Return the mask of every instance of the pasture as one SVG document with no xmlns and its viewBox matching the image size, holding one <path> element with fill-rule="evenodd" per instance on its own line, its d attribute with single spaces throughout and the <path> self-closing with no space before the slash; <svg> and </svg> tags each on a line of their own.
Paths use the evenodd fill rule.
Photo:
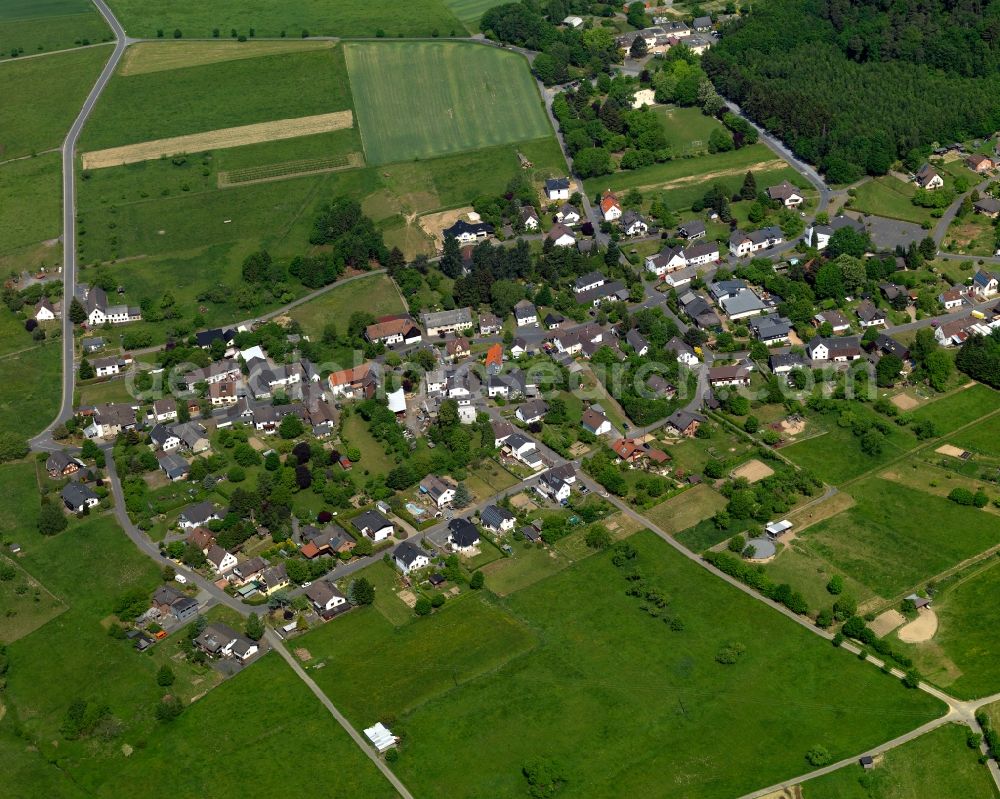
<svg viewBox="0 0 1000 799">
<path fill-rule="evenodd" d="M 359 467 L 367 473 L 378 475 L 385 475 L 398 465 L 392 456 L 387 455 L 381 442 L 375 439 L 369 431 L 367 422 L 357 412 L 343 418 L 341 430 L 341 439 L 345 447 L 357 447 L 361 455 Z"/>
<path fill-rule="evenodd" d="M 14 52 L 25 55 L 71 48 L 111 40 L 111 32 L 93 4 L 87 0 L 5 0 L 0 6 L 0 59 L 10 58 Z"/>
<path fill-rule="evenodd" d="M 937 632 L 931 641 L 920 644 L 906 644 L 894 639 L 892 643 L 913 658 L 917 668 L 933 682 L 945 688 L 950 693 L 961 698 L 974 698 L 1000 692 L 1000 666 L 994 656 L 997 625 L 1000 621 L 996 598 L 1000 589 L 1000 561 L 993 557 L 951 582 L 944 583 L 933 604 L 939 622 Z"/>
<path fill-rule="evenodd" d="M 0 70 L 0 95 L 3 99 L 4 113 L 0 114 L 0 162 L 60 147 L 64 137 L 111 52 L 111 46 L 90 48 L 4 64 Z"/>
<path fill-rule="evenodd" d="M 373 164 L 423 159 L 449 153 L 538 138 L 551 134 L 551 129 L 526 61 L 519 55 L 477 45 L 436 42 L 375 42 L 344 45 L 353 94 L 359 99 L 356 109 L 367 160 Z M 406 125 L 398 124 L 400 119 L 408 120 Z"/>
<path fill-rule="evenodd" d="M 640 555 L 631 565 L 667 594 L 670 615 L 684 620 L 681 632 L 640 610 L 640 601 L 625 594 L 625 581 L 606 553 L 593 555 L 497 602 L 486 595 L 469 594 L 435 614 L 395 630 L 372 611 L 354 613 L 309 635 L 303 644 L 324 667 L 311 673 L 355 724 L 391 713 L 405 737 L 396 771 L 416 795 L 521 797 L 527 788 L 520 769 L 535 756 L 557 760 L 566 783 L 560 795 L 593 798 L 656 794 L 684 795 L 688 799 L 736 795 L 806 770 L 805 750 L 820 743 L 840 758 L 909 729 L 941 711 L 940 705 L 837 650 L 676 554 L 649 532 L 631 537 Z M 760 747 L 759 730 L 796 727 L 795 741 L 786 746 Z M 727 642 L 744 643 L 747 652 L 736 665 L 720 665 L 714 657 Z"/>
<path fill-rule="evenodd" d="M 873 477 L 850 487 L 849 492 L 856 502 L 854 506 L 803 531 L 799 537 L 808 548 L 885 599 L 913 590 L 943 571 L 995 545 L 1000 543 L 1000 518 L 896 483 Z"/>
<path fill-rule="evenodd" d="M 81 136 L 80 148 L 83 152 L 277 120 L 288 120 L 350 109 L 352 105 L 341 46 L 314 50 L 292 50 L 250 58 L 223 61 L 154 72 L 124 73 L 121 66 L 107 86 Z"/>
<path fill-rule="evenodd" d="M 58 339 L 51 339 L 40 344 L 0 359 L 0 384 L 4 387 L 0 395 L 0 432 L 12 432 L 25 438 L 35 435 L 47 426 L 55 416 L 60 403 L 61 347 Z"/>
<path fill-rule="evenodd" d="M 699 484 L 669 499 L 646 512 L 646 516 L 661 529 L 668 534 L 675 535 L 712 516 L 726 507 L 727 500 L 710 486 L 705 484 Z"/>
<path fill-rule="evenodd" d="M 949 439 L 950 443 L 967 450 L 983 454 L 989 457 L 1000 458 L 1000 416 L 993 416 Z"/>
<path fill-rule="evenodd" d="M 37 157 L 14 161 L 0 165 L 0 257 L 9 256 L 29 246 L 57 238 L 61 233 L 62 220 L 61 159 L 59 153 L 48 153 Z"/>
<path fill-rule="evenodd" d="M 46 587 L 26 572 L 13 560 L 0 554 L 0 572 L 4 573 L 4 579 L 0 580 L 0 607 L 4 607 L 4 614 L 0 621 L 0 644 L 10 643 L 30 633 L 50 620 L 66 609 L 66 605 L 50 593 Z M 6 575 L 12 572 L 13 576 L 7 579 Z"/>
<path fill-rule="evenodd" d="M 943 797 L 962 797 L 966 799 L 994 799 L 998 795 L 987 769 L 976 762 L 978 753 L 969 749 L 965 744 L 966 727 L 959 725 L 946 725 L 887 752 L 871 771 L 866 771 L 854 762 L 829 774 L 801 784 L 801 799 L 939 799 Z"/>
<path fill-rule="evenodd" d="M 222 37 L 229 36 L 232 28 L 242 35 L 249 35 L 252 28 L 258 36 L 299 38 L 306 32 L 314 36 L 372 37 L 381 29 L 388 36 L 449 36 L 463 33 L 463 27 L 442 0 L 413 0 L 405 4 L 367 2 L 363 0 L 285 0 L 278 4 L 270 0 L 222 0 L 209 4 L 195 0 L 174 0 L 167 4 L 151 0 L 111 0 L 110 4 L 129 33 L 136 36 L 155 37 L 158 30 L 164 30 L 169 37 L 176 28 L 189 38 L 208 38 L 218 28 Z"/>
</svg>

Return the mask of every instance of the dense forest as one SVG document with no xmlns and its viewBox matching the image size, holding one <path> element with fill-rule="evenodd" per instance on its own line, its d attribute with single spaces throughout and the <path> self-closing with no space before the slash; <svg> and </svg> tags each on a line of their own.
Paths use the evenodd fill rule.
<svg viewBox="0 0 1000 799">
<path fill-rule="evenodd" d="M 928 155 L 932 142 L 947 143 L 994 133 L 1000 126 L 1000 0 L 913 0 L 891 3 L 887 0 L 769 0 L 754 7 L 753 13 L 728 25 L 720 42 L 703 57 L 703 66 L 721 93 L 741 104 L 747 114 L 784 139 L 801 157 L 822 167 L 831 182 L 850 182 L 868 174 L 885 174 L 893 161 L 902 158 L 911 164 Z"/>
</svg>

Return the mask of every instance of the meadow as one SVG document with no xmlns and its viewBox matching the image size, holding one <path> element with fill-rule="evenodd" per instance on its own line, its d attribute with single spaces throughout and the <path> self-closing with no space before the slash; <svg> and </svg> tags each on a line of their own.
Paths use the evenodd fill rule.
<svg viewBox="0 0 1000 799">
<path fill-rule="evenodd" d="M 434 615 L 395 630 L 372 612 L 355 613 L 308 635 L 303 644 L 324 667 L 312 675 L 356 725 L 388 713 L 404 737 L 397 772 L 416 795 L 520 797 L 527 788 L 520 768 L 535 756 L 554 759 L 566 781 L 559 795 L 601 797 L 668 793 L 688 799 L 737 795 L 807 769 L 804 750 L 821 742 L 836 757 L 843 757 L 919 724 L 942 709 L 928 697 L 902 689 L 894 680 L 842 653 L 682 558 L 648 531 L 630 538 L 640 554 L 632 565 L 668 595 L 669 613 L 685 622 L 679 633 L 641 610 L 639 601 L 625 595 L 625 582 L 607 553 L 594 555 L 501 600 L 470 594 Z M 760 730 L 790 728 L 797 734 L 786 746 L 760 747 Z M 745 654 L 736 665 L 722 665 L 714 659 L 720 648 L 736 641 L 746 646 Z"/>
<path fill-rule="evenodd" d="M 87 0 L 6 0 L 0 6 L 0 59 L 11 58 L 14 51 L 27 55 L 42 52 L 68 49 L 78 46 L 108 41 L 112 38 L 111 31 L 92 3 Z"/>
<path fill-rule="evenodd" d="M 0 580 L 0 607 L 4 607 L 4 615 L 0 620 L 0 644 L 10 643 L 30 633 L 50 620 L 66 609 L 64 603 L 50 593 L 44 586 L 21 568 L 14 560 L 0 555 L 0 570 L 12 569 L 15 575 L 10 579 Z"/>
<path fill-rule="evenodd" d="M 954 437 L 949 439 L 949 443 L 959 446 L 970 451 L 981 453 L 987 456 L 1000 457 L 1000 416 L 994 416 L 971 428 L 964 430 Z"/>
<path fill-rule="evenodd" d="M 0 394 L 0 432 L 13 432 L 25 438 L 35 435 L 47 426 L 55 416 L 60 403 L 61 345 L 57 338 L 18 353 L 0 358 L 0 384 L 5 388 Z"/>
<path fill-rule="evenodd" d="M 405 313 L 406 309 L 393 282 L 386 274 L 380 273 L 352 281 L 329 291 L 291 310 L 288 315 L 301 324 L 304 333 L 316 341 L 320 338 L 326 325 L 333 322 L 339 333 L 344 334 L 351 313 L 358 311 L 370 313 L 377 318 L 382 316 Z"/>
<path fill-rule="evenodd" d="M 987 769 L 977 763 L 977 753 L 967 747 L 965 741 L 966 727 L 959 725 L 946 725 L 887 752 L 873 770 L 867 771 L 853 763 L 824 776 L 806 782 L 801 785 L 802 799 L 939 799 L 943 797 L 962 797 L 966 799 L 995 799 L 998 795 Z"/>
<path fill-rule="evenodd" d="M 552 132 L 526 61 L 519 55 L 484 46 L 435 42 L 345 44 L 348 69 L 353 95 L 359 99 L 356 109 L 367 160 L 373 164 L 423 159 L 448 153 L 543 137 Z M 400 119 L 408 120 L 406 125 L 398 125 Z"/>
<path fill-rule="evenodd" d="M 478 22 L 483 13 L 490 8 L 501 4 L 503 0 L 444 0 L 446 5 L 467 28 L 472 34 L 479 30 Z"/>
<path fill-rule="evenodd" d="M 848 493 L 856 500 L 854 506 L 803 531 L 800 536 L 806 545 L 827 561 L 865 585 L 874 593 L 887 599 L 916 588 L 939 573 L 1000 542 L 1000 518 L 893 482 L 874 477 L 851 486 Z"/>
<path fill-rule="evenodd" d="M 293 50 L 275 54 L 269 47 L 261 57 L 221 61 L 171 69 L 136 73 L 122 66 L 105 89 L 81 136 L 80 150 L 84 152 L 164 138 L 277 120 L 283 120 L 350 109 L 351 100 L 342 47 L 314 50 Z"/>
<path fill-rule="evenodd" d="M 927 678 L 957 697 L 974 698 L 1000 692 L 1000 665 L 994 656 L 996 631 L 1000 616 L 996 601 L 1000 587 L 1000 562 L 994 556 L 984 564 L 957 578 L 954 583 L 946 583 L 935 597 L 933 607 L 940 624 L 932 641 L 922 644 L 904 644 L 894 639 L 893 644 L 912 657 L 916 665 Z"/>
<path fill-rule="evenodd" d="M 912 204 L 912 198 L 918 188 L 912 183 L 905 183 L 890 175 L 869 180 L 857 187 L 850 208 L 861 212 L 920 224 L 931 221 L 930 209 L 923 208 Z"/>
<path fill-rule="evenodd" d="M 0 165 L 0 257 L 11 255 L 31 245 L 56 238 L 60 235 L 62 220 L 61 159 L 59 153 L 48 153 L 34 158 L 23 159 Z"/>
<path fill-rule="evenodd" d="M 726 507 L 727 500 L 707 484 L 699 484 L 669 499 L 646 512 L 647 517 L 666 533 L 673 535 L 685 530 L 712 516 Z"/>
<path fill-rule="evenodd" d="M 725 130 L 721 123 L 713 117 L 705 115 L 697 108 L 654 106 L 652 111 L 660 116 L 669 146 L 675 157 L 690 155 L 701 155 L 708 152 L 708 139 L 714 130 Z"/>
<path fill-rule="evenodd" d="M 935 400 L 912 411 L 913 418 L 919 421 L 929 420 L 933 423 L 939 435 L 947 434 L 967 425 L 979 418 L 1000 408 L 1000 392 L 982 384 L 974 383 L 969 387 Z"/>
<path fill-rule="evenodd" d="M 41 153 L 60 146 L 65 135 L 111 52 L 111 46 L 90 48 L 4 64 L 0 70 L 0 97 L 4 98 L 4 113 L 0 115 L 0 162 L 34 153 Z"/>
<path fill-rule="evenodd" d="M 133 36 L 155 37 L 160 29 L 169 37 L 178 29 L 187 37 L 204 38 L 212 36 L 214 29 L 220 29 L 221 36 L 229 36 L 231 28 L 246 36 L 253 29 L 257 36 L 299 38 L 305 31 L 314 36 L 371 37 L 381 30 L 388 36 L 446 36 L 464 33 L 463 26 L 442 0 L 412 0 L 404 5 L 371 3 L 364 0 L 337 0 L 336 4 L 323 0 L 287 0 L 278 4 L 267 0 L 222 0 L 209 4 L 193 0 L 174 0 L 168 4 L 147 0 L 111 0 L 110 5 L 128 32 Z"/>
</svg>

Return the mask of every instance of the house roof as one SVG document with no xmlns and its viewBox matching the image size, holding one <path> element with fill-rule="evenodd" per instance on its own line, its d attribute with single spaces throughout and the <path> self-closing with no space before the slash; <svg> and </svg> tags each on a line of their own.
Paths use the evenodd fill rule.
<svg viewBox="0 0 1000 799">
<path fill-rule="evenodd" d="M 372 371 L 370 363 L 364 363 L 353 367 L 333 372 L 328 377 L 329 385 L 333 388 L 345 385 L 354 385 L 366 381 Z"/>
<path fill-rule="evenodd" d="M 76 508 L 90 500 L 99 498 L 88 486 L 80 483 L 72 482 L 66 485 L 62 490 L 61 497 Z"/>
<path fill-rule="evenodd" d="M 692 260 L 713 254 L 717 257 L 720 251 L 719 246 L 717 242 L 699 242 L 687 246 L 682 250 L 686 260 Z"/>
<path fill-rule="evenodd" d="M 427 475 L 420 481 L 420 486 L 436 503 L 439 498 L 449 491 L 455 491 L 455 486 L 449 482 L 435 475 Z"/>
<path fill-rule="evenodd" d="M 532 419 L 538 416 L 542 416 L 548 411 L 548 404 L 542 399 L 536 399 L 524 403 L 518 407 L 517 414 L 521 419 Z"/>
<path fill-rule="evenodd" d="M 637 329 L 634 328 L 629 330 L 626 336 L 626 342 L 638 353 L 649 347 L 649 343 L 645 338 Z"/>
<path fill-rule="evenodd" d="M 200 525 L 212 518 L 218 515 L 216 508 L 213 502 L 208 500 L 207 500 L 187 506 L 181 513 L 180 518 L 190 523 Z"/>
<path fill-rule="evenodd" d="M 316 605 L 326 606 L 333 598 L 346 598 L 340 590 L 328 580 L 322 579 L 313 582 L 305 591 L 305 595 Z"/>
<path fill-rule="evenodd" d="M 470 350 L 470 342 L 465 337 L 458 337 L 447 342 L 445 347 L 446 351 L 449 355 L 453 355 Z"/>
<path fill-rule="evenodd" d="M 616 195 L 609 190 L 608 189 L 602 196 L 600 206 L 602 213 L 606 213 L 615 207 L 620 209 L 620 205 Z"/>
<path fill-rule="evenodd" d="M 366 327 L 365 334 L 369 340 L 374 341 L 394 335 L 400 335 L 405 337 L 412 331 L 417 328 L 413 320 L 405 316 L 400 316 L 380 321 Z"/>
<path fill-rule="evenodd" d="M 412 542 L 407 540 L 402 542 L 396 549 L 393 556 L 408 568 L 412 566 L 419 557 L 427 557 L 426 553 Z"/>
<path fill-rule="evenodd" d="M 552 178 L 545 181 L 545 188 L 550 191 L 561 190 L 568 190 L 570 186 L 570 181 L 568 177 L 561 178 Z"/>
<path fill-rule="evenodd" d="M 593 285 L 606 282 L 606 276 L 602 273 L 595 270 L 579 277 L 574 282 L 573 287 L 576 292 L 582 291 Z"/>
<path fill-rule="evenodd" d="M 472 546 L 479 542 L 480 537 L 479 532 L 475 525 L 467 519 L 463 518 L 454 518 L 448 524 L 449 533 L 452 541 L 456 546 L 464 548 Z"/>
<path fill-rule="evenodd" d="M 513 521 L 517 518 L 511 512 L 495 504 L 490 504 L 480 512 L 480 518 L 483 525 L 492 529 L 500 529 L 501 523 L 506 522 Z"/>
<path fill-rule="evenodd" d="M 702 423 L 707 419 L 699 414 L 683 410 L 676 410 L 667 420 L 667 425 L 680 432 L 684 431 L 694 422 Z"/>
<path fill-rule="evenodd" d="M 975 209 L 978 211 L 991 214 L 1000 213 L 1000 201 L 990 196 L 986 196 L 977 201 L 973 204 Z"/>
<path fill-rule="evenodd" d="M 879 320 L 885 320 L 886 316 L 884 312 L 878 308 L 869 300 L 864 300 L 856 307 L 856 313 L 860 320 L 867 322 Z"/>
<path fill-rule="evenodd" d="M 537 310 L 534 304 L 526 299 L 521 299 L 514 307 L 515 316 L 519 319 L 533 317 L 537 317 Z"/>
<path fill-rule="evenodd" d="M 211 531 L 203 527 L 197 527 L 190 533 L 186 539 L 186 543 L 190 544 L 202 550 L 207 549 L 215 540 L 214 535 Z"/>
<path fill-rule="evenodd" d="M 786 180 L 776 186 L 772 186 L 767 189 L 767 194 L 771 199 L 785 201 L 793 196 L 802 197 L 801 191 Z"/>
<path fill-rule="evenodd" d="M 161 469 L 172 479 L 182 476 L 188 473 L 190 468 L 188 463 L 183 457 L 176 453 L 172 452 L 167 452 L 158 454 L 157 460 Z"/>
<path fill-rule="evenodd" d="M 209 547 L 205 557 L 214 565 L 218 568 L 226 558 L 230 553 L 225 549 L 217 544 L 213 543 Z"/>
<path fill-rule="evenodd" d="M 750 320 L 750 326 L 761 340 L 767 340 L 787 336 L 791 329 L 791 323 L 789 319 L 773 314 L 756 317 Z"/>
<path fill-rule="evenodd" d="M 569 236 L 575 240 L 575 236 L 572 230 L 562 223 L 555 223 L 546 236 L 549 240 L 556 241 L 564 236 Z"/>
<path fill-rule="evenodd" d="M 76 459 L 64 451 L 56 451 L 51 453 L 46 461 L 46 469 L 52 471 L 62 471 L 71 464 L 78 463 Z"/>
<path fill-rule="evenodd" d="M 465 234 L 478 235 L 481 233 L 494 234 L 494 228 L 492 224 L 481 222 L 475 223 L 471 223 L 463 219 L 459 219 L 451 226 L 442 231 L 442 235 L 446 238 L 456 238 Z"/>
<path fill-rule="evenodd" d="M 591 408 L 583 413 L 582 418 L 582 422 L 583 426 L 593 431 L 597 430 L 602 425 L 609 420 L 601 413 Z"/>
<path fill-rule="evenodd" d="M 706 232 L 706 228 L 705 223 L 701 220 L 688 220 L 680 225 L 678 228 L 678 232 L 683 234 L 683 236 L 689 238 Z"/>
<path fill-rule="evenodd" d="M 628 296 L 628 290 L 621 281 L 615 280 L 581 292 L 576 293 L 576 301 L 580 304 L 592 304 L 594 300 L 612 297 L 616 297 L 620 299 Z"/>
<path fill-rule="evenodd" d="M 712 367 L 709 371 L 709 378 L 710 382 L 719 381 L 741 379 L 747 379 L 751 376 L 749 370 L 744 366 L 737 364 L 735 365 Z"/>
<path fill-rule="evenodd" d="M 421 320 L 426 328 L 433 328 L 458 325 L 469 327 L 472 325 L 471 318 L 471 309 L 467 307 L 453 309 L 437 312 L 426 312 L 421 314 Z"/>
<path fill-rule="evenodd" d="M 378 511 L 369 509 L 350 520 L 352 525 L 362 533 L 367 529 L 376 531 L 392 525 L 391 522 L 383 515 Z"/>
</svg>

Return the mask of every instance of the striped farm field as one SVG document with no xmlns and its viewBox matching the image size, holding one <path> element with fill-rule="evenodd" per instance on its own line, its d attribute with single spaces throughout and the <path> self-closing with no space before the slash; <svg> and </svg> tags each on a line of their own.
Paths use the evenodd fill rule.
<svg viewBox="0 0 1000 799">
<path fill-rule="evenodd" d="M 350 82 L 367 163 L 379 164 L 427 158 L 452 153 L 549 136 L 553 134 L 525 59 L 515 54 L 479 45 L 441 42 L 374 42 L 344 44 Z"/>
</svg>

